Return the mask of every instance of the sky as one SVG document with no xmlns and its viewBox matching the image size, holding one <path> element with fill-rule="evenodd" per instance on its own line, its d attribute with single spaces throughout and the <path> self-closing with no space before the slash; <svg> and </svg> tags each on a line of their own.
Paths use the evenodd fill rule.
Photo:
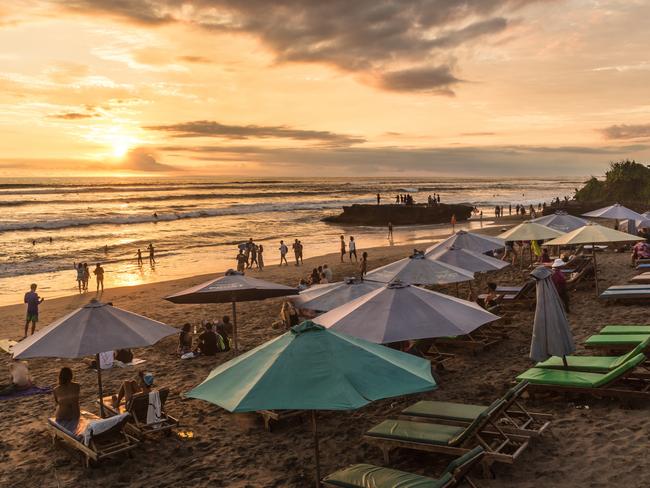
<svg viewBox="0 0 650 488">
<path fill-rule="evenodd" d="M 650 160 L 650 28 L 650 2 L 643 0 L 358 0 L 299 1 L 163 0 L 5 0 L 0 5 L 0 177 L 134 175 L 352 176 L 600 176 L 612 161 L 628 158 L 643 162 Z"/>
</svg>

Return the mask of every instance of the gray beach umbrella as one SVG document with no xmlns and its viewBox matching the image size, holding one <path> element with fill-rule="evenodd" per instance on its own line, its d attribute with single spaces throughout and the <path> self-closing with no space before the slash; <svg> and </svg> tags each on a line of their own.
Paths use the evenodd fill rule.
<svg viewBox="0 0 650 488">
<path fill-rule="evenodd" d="M 571 215 L 564 211 L 558 211 L 553 214 L 547 215 L 533 219 L 530 221 L 562 232 L 570 232 L 583 226 L 587 225 L 588 221 L 579 217 Z"/>
<path fill-rule="evenodd" d="M 109 303 L 102 303 L 93 299 L 90 303 L 57 320 L 14 346 L 12 350 L 14 359 L 41 358 L 45 357 L 68 358 L 78 358 L 88 356 L 96 356 L 100 399 L 102 398 L 101 371 L 99 353 L 121 349 L 143 347 L 152 345 L 164 338 L 179 333 L 178 329 L 157 321 L 113 306 Z M 103 413 L 103 403 L 99 403 Z"/>
<path fill-rule="evenodd" d="M 463 249 L 479 253 L 484 253 L 504 248 L 505 246 L 505 240 L 497 237 L 459 230 L 448 238 L 428 248 L 424 254 L 428 254 L 437 248 L 447 248 L 452 246 L 456 248 Z"/>
<path fill-rule="evenodd" d="M 238 353 L 237 318 L 236 313 L 236 303 L 244 301 L 255 301 L 298 294 L 298 290 L 295 288 L 246 276 L 230 269 L 224 276 L 209 281 L 165 297 L 165 299 L 177 304 L 190 304 L 231 303 L 233 318 L 233 337 L 235 354 Z"/>
<path fill-rule="evenodd" d="M 400 281 L 404 283 L 416 285 L 433 285 L 457 283 L 470 281 L 474 279 L 474 273 L 470 271 L 442 262 L 426 259 L 423 253 L 415 253 L 411 256 L 397 261 L 366 273 L 365 280 L 385 283 L 389 283 L 395 281 Z"/>
<path fill-rule="evenodd" d="M 309 310 L 317 312 L 326 312 L 379 288 L 385 284 L 371 281 L 352 279 L 346 279 L 345 281 L 312 286 L 300 292 L 298 296 L 290 297 L 296 307 L 305 310 Z"/>
<path fill-rule="evenodd" d="M 605 218 L 619 220 L 642 220 L 644 216 L 632 210 L 617 203 L 613 205 L 595 210 L 581 215 L 581 216 L 595 218 Z"/>
<path fill-rule="evenodd" d="M 426 254 L 427 259 L 443 262 L 472 272 L 479 273 L 500 270 L 508 266 L 508 262 L 490 257 L 486 255 L 465 249 L 461 249 L 454 246 L 444 248 L 436 248 Z"/>
<path fill-rule="evenodd" d="M 545 361 L 552 356 L 562 357 L 566 367 L 566 356 L 574 352 L 576 348 L 571 329 L 562 303 L 556 288 L 551 278 L 553 272 L 545 267 L 538 267 L 529 274 L 536 280 L 536 306 L 530 352 L 530 358 L 537 362 Z"/>
</svg>

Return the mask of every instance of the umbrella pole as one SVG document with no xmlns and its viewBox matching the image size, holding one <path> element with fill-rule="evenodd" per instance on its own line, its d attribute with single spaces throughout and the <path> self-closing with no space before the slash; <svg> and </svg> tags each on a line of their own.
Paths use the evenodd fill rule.
<svg viewBox="0 0 650 488">
<path fill-rule="evenodd" d="M 237 356 L 238 354 L 238 341 L 237 322 L 236 303 L 234 300 L 232 303 L 233 326 L 233 338 L 235 355 Z"/>
<path fill-rule="evenodd" d="M 103 397 L 103 393 L 101 373 L 100 355 L 97 352 L 96 357 L 97 374 L 98 380 L 98 391 L 99 397 L 100 417 L 104 418 L 105 414 L 104 410 Z"/>
<path fill-rule="evenodd" d="M 566 357 L 564 354 L 562 357 L 564 368 L 567 369 L 568 367 L 568 363 L 566 359 Z"/>
<path fill-rule="evenodd" d="M 592 244 L 592 252 L 594 267 L 594 277 L 596 290 L 596 294 L 598 297 L 599 293 L 599 288 L 597 272 L 597 268 L 596 253 L 595 244 Z"/>
<path fill-rule="evenodd" d="M 311 414 L 312 420 L 313 435 L 314 445 L 314 449 L 316 469 L 316 488 L 320 488 L 321 485 L 320 480 L 320 466 L 319 443 L 316 416 L 316 411 L 312 410 Z"/>
<path fill-rule="evenodd" d="M 459 297 L 459 286 L 457 281 L 455 284 L 456 290 L 456 295 L 458 299 Z"/>
</svg>

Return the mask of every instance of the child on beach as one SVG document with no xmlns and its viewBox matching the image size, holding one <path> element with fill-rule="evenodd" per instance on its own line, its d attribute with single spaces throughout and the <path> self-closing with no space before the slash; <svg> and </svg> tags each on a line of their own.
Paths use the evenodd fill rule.
<svg viewBox="0 0 650 488">
<path fill-rule="evenodd" d="M 192 341 L 193 343 L 191 328 L 191 323 L 185 323 L 181 331 L 179 338 L 179 342 L 177 352 L 181 356 L 192 351 Z"/>
<path fill-rule="evenodd" d="M 368 269 L 368 255 L 367 251 L 362 253 L 362 258 L 360 264 L 360 278 L 362 282 L 366 274 Z"/>
<path fill-rule="evenodd" d="M 340 258 L 341 262 L 344 262 L 344 258 L 346 254 L 346 246 L 345 239 L 343 235 L 341 235 L 340 238 L 340 250 L 341 254 Z"/>
<path fill-rule="evenodd" d="M 27 305 L 26 319 L 25 326 L 24 335 L 23 339 L 27 337 L 28 329 L 30 322 L 32 323 L 31 332 L 32 336 L 35 331 L 36 324 L 38 320 L 38 306 L 45 300 L 36 293 L 37 284 L 33 283 L 30 286 L 30 291 L 25 294 L 24 301 Z"/>
</svg>

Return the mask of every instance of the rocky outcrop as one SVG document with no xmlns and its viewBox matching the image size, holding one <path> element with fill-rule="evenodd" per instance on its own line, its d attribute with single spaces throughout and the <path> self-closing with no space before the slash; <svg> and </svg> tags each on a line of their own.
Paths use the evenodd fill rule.
<svg viewBox="0 0 650 488">
<path fill-rule="evenodd" d="M 390 222 L 394 225 L 418 225 L 450 223 L 453 214 L 457 222 L 469 219 L 472 211 L 472 207 L 460 204 L 455 205 L 445 204 L 440 204 L 429 206 L 425 204 L 407 205 L 402 204 L 380 205 L 356 205 L 342 207 L 344 212 L 336 216 L 325 217 L 322 221 L 333 223 L 375 226 L 385 226 Z"/>
</svg>

